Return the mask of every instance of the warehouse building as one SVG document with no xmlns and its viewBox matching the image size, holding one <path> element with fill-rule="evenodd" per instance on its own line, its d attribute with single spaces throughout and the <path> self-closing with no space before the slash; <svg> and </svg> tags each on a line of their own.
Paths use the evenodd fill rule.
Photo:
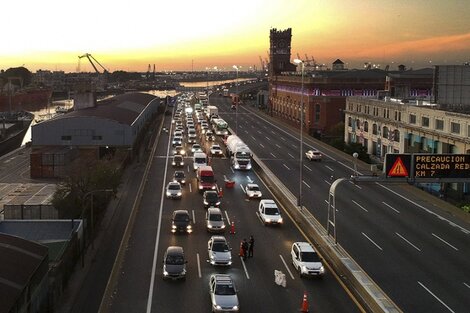
<svg viewBox="0 0 470 313">
<path fill-rule="evenodd" d="M 53 118 L 32 126 L 31 177 L 63 177 L 66 173 L 67 165 L 75 159 L 83 156 L 100 159 L 109 154 L 113 154 L 117 151 L 123 151 L 127 153 L 136 152 L 152 120 L 157 113 L 164 110 L 164 105 L 158 97 L 144 93 L 130 93 L 120 95 L 97 102 L 91 94 L 79 95 L 74 100 L 74 111 Z"/>
</svg>

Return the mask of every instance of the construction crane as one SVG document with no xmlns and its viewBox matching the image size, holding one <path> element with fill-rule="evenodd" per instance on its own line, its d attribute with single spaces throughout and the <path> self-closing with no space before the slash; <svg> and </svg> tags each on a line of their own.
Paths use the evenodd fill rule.
<svg viewBox="0 0 470 313">
<path fill-rule="evenodd" d="M 86 57 L 89 61 L 92 66 L 96 72 L 97 73 L 99 74 L 100 73 L 98 69 L 94 63 L 93 60 L 103 69 L 103 73 L 109 73 L 109 71 L 98 61 L 90 54 L 89 53 L 85 53 L 84 55 L 78 57 L 79 59 L 79 65 L 78 69 L 80 72 L 80 61 L 81 59 Z"/>
</svg>

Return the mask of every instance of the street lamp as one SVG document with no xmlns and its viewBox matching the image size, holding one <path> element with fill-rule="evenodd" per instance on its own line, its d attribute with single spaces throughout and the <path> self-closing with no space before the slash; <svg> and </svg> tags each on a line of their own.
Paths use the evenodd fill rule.
<svg viewBox="0 0 470 313">
<path fill-rule="evenodd" d="M 94 223 L 93 204 L 93 195 L 94 193 L 103 192 L 114 192 L 114 190 L 112 189 L 100 189 L 98 190 L 93 190 L 86 193 L 85 194 L 83 197 L 83 199 L 84 203 L 86 198 L 89 194 L 91 197 L 91 206 L 90 204 L 91 210 L 90 220 L 91 228 L 91 235 L 92 247 L 94 250 L 94 242 L 93 238 L 94 232 Z M 82 217 L 83 215 L 83 210 L 82 212 Z"/>
<path fill-rule="evenodd" d="M 239 102 L 238 87 L 239 68 L 239 67 L 235 65 L 233 65 L 233 67 L 236 71 L 237 74 L 236 79 L 236 83 L 235 81 L 236 87 L 236 95 L 235 97 L 236 101 L 235 110 L 236 128 L 235 132 L 237 135 L 238 131 L 238 106 Z"/>
<path fill-rule="evenodd" d="M 302 60 L 298 59 L 294 59 L 294 63 L 297 64 L 301 64 L 301 96 L 300 129 L 300 148 L 299 161 L 300 165 L 299 182 L 299 188 L 298 205 L 300 210 L 302 210 L 302 191 L 303 185 L 302 187 L 303 181 L 303 125 L 304 119 L 303 115 L 304 109 L 303 97 L 304 89 L 304 63 Z"/>
</svg>

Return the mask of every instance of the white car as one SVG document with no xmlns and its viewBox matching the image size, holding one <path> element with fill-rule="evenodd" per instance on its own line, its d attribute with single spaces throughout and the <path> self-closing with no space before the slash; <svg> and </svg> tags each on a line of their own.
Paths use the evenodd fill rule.
<svg viewBox="0 0 470 313">
<path fill-rule="evenodd" d="M 212 156 L 222 156 L 223 154 L 223 152 L 220 146 L 221 145 L 215 144 L 213 144 L 210 149 L 210 152 Z"/>
<path fill-rule="evenodd" d="M 325 274 L 325 270 L 320 258 L 317 253 L 311 245 L 307 242 L 294 242 L 292 246 L 291 251 L 292 262 L 295 268 L 299 273 L 300 276 L 321 276 Z"/>
<path fill-rule="evenodd" d="M 196 141 L 196 136 L 197 138 L 196 131 L 194 129 L 190 129 L 189 131 L 188 129 L 188 143 L 195 143 Z"/>
<path fill-rule="evenodd" d="M 308 150 L 305 154 L 307 159 L 309 159 L 311 161 L 320 161 L 322 160 L 322 156 L 321 152 L 315 149 L 311 149 L 313 150 Z"/>
<path fill-rule="evenodd" d="M 245 190 L 246 194 L 248 198 L 261 198 L 262 196 L 262 194 L 258 185 L 256 184 L 250 183 L 246 185 Z"/>
<path fill-rule="evenodd" d="M 230 275 L 224 274 L 211 274 L 209 282 L 209 291 L 211 300 L 212 312 L 239 312 L 239 303 L 237 294 L 237 290 L 235 286 L 234 282 Z"/>
<path fill-rule="evenodd" d="M 230 266 L 232 263 L 231 248 L 229 248 L 226 238 L 223 236 L 212 236 L 208 242 L 208 254 L 209 258 L 208 262 L 212 265 L 219 266 Z"/>
<path fill-rule="evenodd" d="M 180 199 L 182 196 L 182 188 L 180 183 L 172 181 L 173 182 L 169 182 L 166 189 L 166 194 L 167 198 L 176 199 Z"/>
<path fill-rule="evenodd" d="M 192 153 L 198 152 L 202 152 L 202 148 L 201 148 L 200 144 L 193 144 L 191 150 Z"/>
<path fill-rule="evenodd" d="M 260 217 L 264 225 L 270 225 L 281 224 L 283 223 L 283 219 L 281 215 L 280 211 L 273 199 L 264 199 L 260 201 L 258 211 Z"/>
</svg>

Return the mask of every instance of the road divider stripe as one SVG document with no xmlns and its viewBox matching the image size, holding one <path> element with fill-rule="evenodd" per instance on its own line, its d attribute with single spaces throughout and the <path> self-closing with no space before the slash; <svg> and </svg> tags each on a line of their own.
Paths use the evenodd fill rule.
<svg viewBox="0 0 470 313">
<path fill-rule="evenodd" d="M 303 179 L 302 182 L 304 184 L 309 188 L 311 188 L 309 184 L 307 184 Z"/>
<path fill-rule="evenodd" d="M 193 224 L 196 224 L 195 214 L 194 210 L 192 210 Z"/>
<path fill-rule="evenodd" d="M 295 281 L 295 279 L 287 264 L 282 256 L 283 255 L 279 255 L 285 267 L 289 274 L 293 281 L 294 279 Z"/>
<path fill-rule="evenodd" d="M 352 200 L 352 202 L 366 212 L 368 212 L 368 210 L 354 200 Z"/>
<path fill-rule="evenodd" d="M 431 234 L 438 239 L 452 248 L 457 251 L 459 251 L 458 248 L 457 248 L 446 241 L 440 237 L 433 233 Z"/>
<path fill-rule="evenodd" d="M 242 263 L 247 279 L 250 279 L 250 277 L 244 261 L 243 259 L 244 258 L 240 256 L 240 259 Z"/>
<path fill-rule="evenodd" d="M 281 138 L 280 136 L 281 140 L 286 141 L 286 139 L 285 138 L 281 136 Z"/>
<path fill-rule="evenodd" d="M 470 289 L 470 285 L 464 282 L 463 283 L 466 287 Z"/>
<path fill-rule="evenodd" d="M 269 137 L 265 136 L 266 140 L 271 141 L 271 139 Z"/>
<path fill-rule="evenodd" d="M 302 165 L 310 171 L 312 171 L 312 169 L 306 165 Z"/>
<path fill-rule="evenodd" d="M 197 256 L 197 260 L 198 274 L 199 278 L 203 277 L 202 276 L 201 271 L 200 260 L 199 253 L 197 253 L 196 256 Z"/>
<path fill-rule="evenodd" d="M 276 147 L 280 148 L 282 147 L 278 144 L 276 144 L 275 143 Z"/>
<path fill-rule="evenodd" d="M 365 237 L 380 250 L 383 251 L 383 249 L 369 237 L 363 232 L 360 233 Z"/>
<path fill-rule="evenodd" d="M 256 138 L 253 136 L 250 137 L 255 141 L 256 141 Z"/>
<path fill-rule="evenodd" d="M 400 234 L 396 232 L 397 237 L 398 236 L 406 242 L 417 250 L 421 252 L 421 249 L 419 248 L 404 237 Z"/>
<path fill-rule="evenodd" d="M 334 169 L 329 166 L 325 165 L 325 167 L 331 171 L 335 172 L 334 171 Z"/>
<path fill-rule="evenodd" d="M 245 194 L 246 194 L 246 192 L 242 184 L 239 184 L 240 187 Z"/>
<path fill-rule="evenodd" d="M 226 210 L 224 211 L 225 213 L 228 224 L 229 227 L 231 225 L 231 223 L 230 219 Z"/>
<path fill-rule="evenodd" d="M 292 154 L 288 153 L 288 154 L 290 157 L 295 159 L 295 158 Z"/>
<path fill-rule="evenodd" d="M 275 159 L 276 157 L 277 156 L 272 153 L 270 153 L 272 157 L 273 156 Z"/>
<path fill-rule="evenodd" d="M 266 147 L 264 145 L 260 143 L 260 145 L 263 149 L 264 148 Z"/>
<path fill-rule="evenodd" d="M 397 213 L 400 213 L 400 211 L 399 211 L 390 205 L 384 202 L 382 202 L 383 204 L 391 209 Z"/>
<path fill-rule="evenodd" d="M 326 180 L 324 180 L 327 184 L 331 186 L 332 183 Z"/>
<path fill-rule="evenodd" d="M 291 170 L 290 169 L 287 165 L 283 163 L 283 165 L 287 170 Z"/>
<path fill-rule="evenodd" d="M 423 288 L 437 300 L 445 307 L 451 312 L 455 313 L 455 311 L 453 310 L 438 297 L 429 289 L 423 284 L 419 281 L 418 280 L 418 284 Z"/>
</svg>

